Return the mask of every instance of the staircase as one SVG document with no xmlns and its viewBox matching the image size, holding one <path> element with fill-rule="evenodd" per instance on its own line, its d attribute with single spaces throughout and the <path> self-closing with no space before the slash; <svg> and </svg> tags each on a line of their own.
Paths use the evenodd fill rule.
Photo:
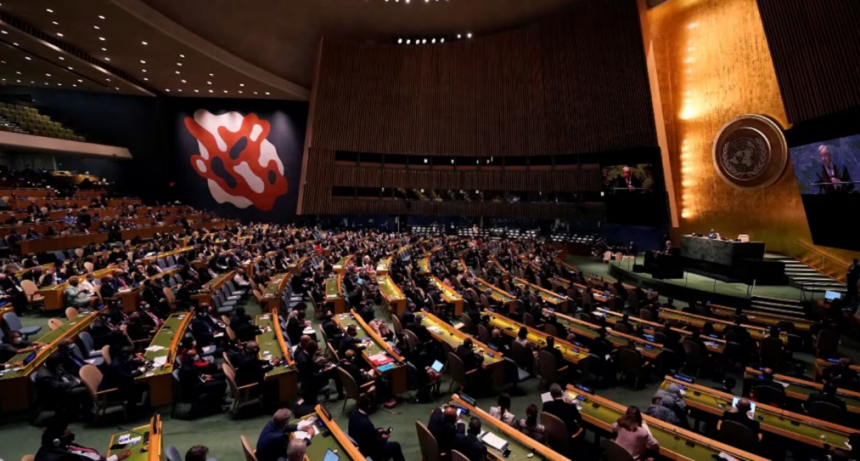
<svg viewBox="0 0 860 461">
<path fill-rule="evenodd" d="M 789 285 L 807 292 L 816 292 L 835 291 L 845 293 L 847 289 L 844 283 L 838 281 L 795 259 L 786 257 L 775 258 L 785 264 L 785 273 L 789 280 Z"/>
<path fill-rule="evenodd" d="M 801 301 L 767 297 L 754 295 L 751 299 L 750 309 L 752 310 L 774 314 L 798 317 L 804 317 L 804 310 Z"/>
</svg>

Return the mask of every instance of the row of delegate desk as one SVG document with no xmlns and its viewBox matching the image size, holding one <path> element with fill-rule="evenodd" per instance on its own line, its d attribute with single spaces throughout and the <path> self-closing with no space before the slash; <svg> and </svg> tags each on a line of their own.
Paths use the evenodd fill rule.
<svg viewBox="0 0 860 461">
<path fill-rule="evenodd" d="M 54 237 L 46 237 L 30 240 L 22 240 L 18 242 L 21 253 L 27 254 L 32 253 L 38 254 L 42 253 L 86 246 L 92 244 L 98 244 L 107 242 L 108 238 L 108 233 L 91 233 L 89 234 L 81 234 L 61 235 Z M 124 230 L 120 233 L 122 240 L 129 240 L 137 238 L 146 239 L 151 238 L 157 233 L 175 233 L 183 230 L 183 227 L 178 225 L 166 225 L 160 226 L 147 227 Z"/>
<path fill-rule="evenodd" d="M 159 212 L 167 216 L 172 215 L 187 214 L 191 209 L 186 206 L 162 206 L 158 207 L 140 207 L 132 211 L 136 217 L 143 217 L 148 213 L 155 214 Z M 109 217 L 113 218 L 129 211 L 127 208 L 117 207 L 112 208 L 87 208 L 91 215 L 98 214 L 100 218 L 104 219 Z M 13 217 L 17 219 L 23 219 L 30 214 L 25 211 L 4 211 L 0 213 L 0 222 L 4 222 Z M 67 216 L 69 211 L 77 211 L 70 208 L 71 209 L 50 210 L 47 214 L 45 219 L 53 221 L 57 221 Z"/>
</svg>

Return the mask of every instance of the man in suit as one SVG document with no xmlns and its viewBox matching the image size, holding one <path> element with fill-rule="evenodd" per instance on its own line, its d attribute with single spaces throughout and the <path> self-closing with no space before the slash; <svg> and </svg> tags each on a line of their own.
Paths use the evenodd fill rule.
<svg viewBox="0 0 860 461">
<path fill-rule="evenodd" d="M 851 368 L 852 363 L 851 359 L 847 357 L 842 357 L 839 362 L 828 367 L 824 371 L 823 375 L 824 381 L 833 383 L 839 388 L 854 390 L 858 388 L 858 373 Z"/>
<path fill-rule="evenodd" d="M 455 354 L 463 361 L 466 372 L 479 368 L 483 361 L 484 357 L 473 350 L 473 343 L 472 339 L 467 337 L 461 345 L 457 347 Z"/>
<path fill-rule="evenodd" d="M 56 422 L 47 428 L 43 433 L 41 440 L 41 445 L 34 458 L 35 461 L 90 461 L 94 460 L 101 461 L 105 460 L 110 461 L 121 461 L 128 458 L 131 454 L 130 450 L 126 449 L 107 458 L 101 456 L 98 451 L 74 443 L 75 436 L 69 428 L 67 423 L 63 422 Z"/>
<path fill-rule="evenodd" d="M 459 420 L 456 407 L 446 405 L 443 409 L 437 408 L 432 411 L 427 427 L 437 442 L 439 452 L 445 455 L 444 459 L 450 459 L 451 455 L 451 451 L 457 436 L 465 433 L 465 425 Z"/>
<path fill-rule="evenodd" d="M 577 432 L 581 423 L 581 416 L 575 403 L 568 403 L 563 398 L 563 391 L 560 385 L 555 383 L 550 386 L 550 393 L 552 400 L 544 403 L 541 410 L 557 417 L 566 424 L 568 432 L 568 436 L 571 436 Z"/>
<path fill-rule="evenodd" d="M 547 336 L 546 341 L 546 346 L 541 350 L 545 351 L 549 353 L 554 357 L 555 361 L 555 365 L 558 370 L 568 365 L 560 349 L 555 347 L 555 338 L 552 336 Z"/>
<path fill-rule="evenodd" d="M 377 461 L 405 461 L 400 444 L 389 439 L 391 433 L 381 428 L 376 428 L 368 416 L 373 403 L 369 397 L 362 397 L 358 404 L 358 408 L 351 413 L 348 425 L 348 435 L 357 443 L 362 454 Z"/>
<path fill-rule="evenodd" d="M 347 327 L 346 334 L 341 339 L 338 349 L 338 356 L 343 358 L 347 350 L 351 350 L 359 354 L 364 348 L 356 338 L 357 336 L 357 327 L 353 324 Z"/>
<path fill-rule="evenodd" d="M 223 372 L 212 375 L 203 373 L 194 363 L 200 358 L 196 349 L 190 347 L 183 355 L 179 373 L 180 401 L 187 403 L 199 403 L 204 410 L 215 409 L 220 410 L 220 405 L 225 396 L 227 384 Z"/>
<path fill-rule="evenodd" d="M 322 324 L 322 329 L 332 346 L 339 345 L 342 337 L 343 337 L 343 332 L 334 320 L 334 313 L 330 310 L 326 310 L 325 319 Z"/>
<path fill-rule="evenodd" d="M 44 366 L 40 367 L 36 374 L 35 386 L 45 405 L 49 407 L 63 407 L 73 412 L 82 411 L 86 415 L 92 403 L 88 389 L 81 383 L 80 379 L 72 375 L 63 368 L 63 356 L 58 352 L 54 352 L 47 357 Z"/>
<path fill-rule="evenodd" d="M 317 360 L 316 353 L 318 349 L 318 344 L 306 335 L 301 338 L 304 346 L 300 345 L 297 349 L 295 361 L 301 383 L 302 397 L 312 402 L 316 402 L 317 395 L 328 393 L 329 380 L 334 379 L 338 394 L 338 401 L 345 397 L 342 384 L 334 368 L 329 366 L 323 359 Z"/>
<path fill-rule="evenodd" d="M 844 400 L 836 396 L 837 388 L 835 384 L 829 382 L 824 384 L 821 392 L 816 392 L 811 394 L 803 405 L 806 410 L 810 404 L 817 402 L 824 402 L 832 404 L 840 408 L 844 417 L 847 412 L 847 406 Z"/>
<path fill-rule="evenodd" d="M 258 461 L 284 461 L 286 456 L 287 449 L 291 439 L 290 434 L 301 430 L 307 432 L 308 438 L 304 439 L 304 444 L 310 444 L 310 439 L 316 433 L 313 424 L 303 425 L 289 424 L 292 413 L 287 409 L 280 409 L 275 412 L 273 417 L 266 425 L 263 429 L 258 439 L 256 446 L 256 457 Z"/>
<path fill-rule="evenodd" d="M 821 169 L 818 175 L 818 182 L 827 184 L 819 186 L 819 194 L 829 194 L 841 192 L 848 192 L 855 189 L 846 165 L 840 170 L 834 163 L 828 147 L 822 144 L 818 149 L 819 158 L 821 163 Z"/>
<path fill-rule="evenodd" d="M 615 188 L 617 192 L 627 190 L 631 192 L 635 191 L 641 187 L 641 183 L 638 179 L 633 176 L 631 168 L 625 165 L 622 170 L 622 176 L 616 180 Z"/>
<path fill-rule="evenodd" d="M 482 425 L 480 418 L 472 418 L 469 424 L 467 433 L 463 435 L 458 434 L 454 442 L 453 449 L 465 455 L 467 459 L 480 461 L 486 459 L 487 455 L 487 446 L 477 438 L 480 434 Z"/>
<path fill-rule="evenodd" d="M 760 441 L 761 434 L 760 425 L 758 421 L 753 418 L 750 412 L 751 407 L 749 399 L 744 398 L 739 400 L 737 406 L 732 408 L 728 411 L 725 411 L 723 416 L 722 421 L 732 421 L 743 425 L 750 429 L 754 437 L 758 438 Z"/>
<path fill-rule="evenodd" d="M 275 366 L 279 365 L 281 361 L 281 357 L 276 357 L 270 362 L 259 358 L 259 345 L 255 342 L 248 342 L 245 346 L 244 352 L 234 364 L 236 368 L 236 383 L 239 387 L 257 382 L 262 387 L 267 372 L 272 370 Z"/>
</svg>

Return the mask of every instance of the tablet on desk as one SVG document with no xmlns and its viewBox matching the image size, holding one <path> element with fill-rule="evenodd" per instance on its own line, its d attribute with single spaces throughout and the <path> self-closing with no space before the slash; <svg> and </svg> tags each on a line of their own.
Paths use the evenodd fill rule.
<svg viewBox="0 0 860 461">
<path fill-rule="evenodd" d="M 435 372 L 440 373 L 443 367 L 443 365 L 440 361 L 436 360 L 431 366 L 431 367 Z"/>
<path fill-rule="evenodd" d="M 331 450 L 332 449 L 328 449 L 323 459 L 323 461 L 338 461 L 340 457 Z"/>
</svg>

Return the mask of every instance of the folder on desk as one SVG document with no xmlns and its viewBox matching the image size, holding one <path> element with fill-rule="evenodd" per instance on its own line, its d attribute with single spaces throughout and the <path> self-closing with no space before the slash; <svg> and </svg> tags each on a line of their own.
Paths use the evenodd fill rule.
<svg viewBox="0 0 860 461">
<path fill-rule="evenodd" d="M 490 432 L 486 432 L 478 438 L 486 445 L 501 452 L 505 451 L 507 449 L 508 443 L 507 441 Z"/>
</svg>

